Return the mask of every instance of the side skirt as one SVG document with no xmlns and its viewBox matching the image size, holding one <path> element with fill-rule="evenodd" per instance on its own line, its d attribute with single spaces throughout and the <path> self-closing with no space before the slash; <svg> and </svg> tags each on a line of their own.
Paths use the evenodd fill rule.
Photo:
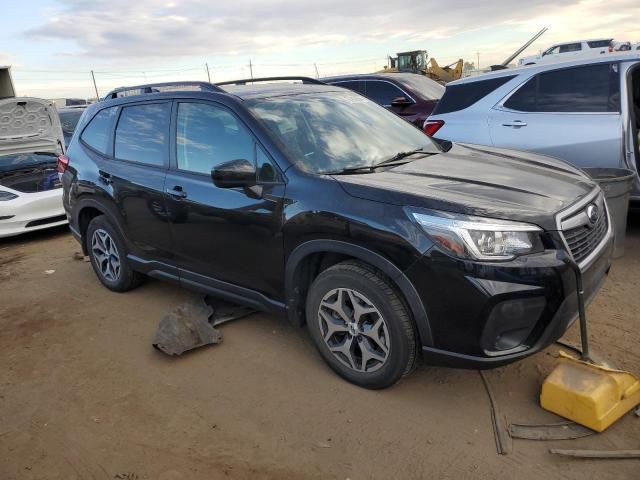
<svg viewBox="0 0 640 480">
<path fill-rule="evenodd" d="M 286 315 L 286 307 L 284 303 L 269 298 L 257 291 L 182 269 L 157 261 L 148 261 L 133 255 L 128 255 L 127 258 L 133 269 L 154 278 L 179 285 L 187 289 L 226 300 L 230 302 L 250 307 L 260 311 L 281 315 Z"/>
</svg>

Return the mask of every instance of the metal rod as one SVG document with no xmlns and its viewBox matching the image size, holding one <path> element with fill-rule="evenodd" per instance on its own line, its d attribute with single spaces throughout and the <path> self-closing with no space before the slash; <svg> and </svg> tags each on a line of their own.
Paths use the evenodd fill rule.
<svg viewBox="0 0 640 480">
<path fill-rule="evenodd" d="M 253 79 L 252 60 L 251 62 L 251 60 L 249 61 L 250 75 L 251 79 Z"/>
<path fill-rule="evenodd" d="M 91 74 L 95 91 L 96 97 L 98 99 L 100 98 L 97 87 L 95 77 L 94 72 L 95 71 L 91 70 Z"/>
<path fill-rule="evenodd" d="M 500 64 L 501 65 L 506 67 L 509 63 L 513 60 L 525 50 L 549 29 L 545 27 L 542 29 L 521 47 L 517 50 Z"/>
<path fill-rule="evenodd" d="M 576 278 L 576 283 L 578 307 L 581 344 L 581 360 L 591 363 L 594 363 L 590 356 L 588 337 L 588 329 L 584 301 L 584 294 L 582 274 L 578 265 L 573 259 L 567 258 L 565 261 L 574 271 Z"/>
<path fill-rule="evenodd" d="M 205 63 L 206 70 L 209 83 L 211 83 L 210 73 L 208 65 L 208 63 Z"/>
</svg>

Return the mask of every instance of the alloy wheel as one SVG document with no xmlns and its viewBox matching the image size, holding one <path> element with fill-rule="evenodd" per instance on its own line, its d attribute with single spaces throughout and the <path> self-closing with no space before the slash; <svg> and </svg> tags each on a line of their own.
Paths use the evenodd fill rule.
<svg viewBox="0 0 640 480">
<path fill-rule="evenodd" d="M 98 229 L 93 232 L 91 243 L 91 250 L 92 254 L 95 259 L 101 274 L 105 279 L 112 282 L 117 281 L 120 275 L 120 259 L 118 250 L 116 245 L 109 233 L 102 229 Z"/>
<path fill-rule="evenodd" d="M 358 372 L 373 372 L 381 368 L 385 363 L 389 355 L 390 345 L 390 339 L 388 329 L 382 314 L 366 296 L 350 288 L 338 288 L 330 291 L 324 296 L 320 304 L 318 314 L 318 320 L 323 341 L 336 358 L 344 365 Z"/>
</svg>

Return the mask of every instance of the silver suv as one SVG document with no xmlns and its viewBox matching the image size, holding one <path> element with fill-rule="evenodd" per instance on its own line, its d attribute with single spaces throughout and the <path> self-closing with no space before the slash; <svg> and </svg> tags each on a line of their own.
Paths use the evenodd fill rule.
<svg viewBox="0 0 640 480">
<path fill-rule="evenodd" d="M 424 125 L 425 132 L 437 139 L 530 151 L 559 158 L 580 167 L 620 167 L 638 171 L 640 156 L 638 146 L 640 126 L 640 53 L 613 54 L 603 57 L 505 70 L 448 83 L 444 95 Z M 640 183 L 636 177 L 632 198 L 640 200 Z"/>
</svg>

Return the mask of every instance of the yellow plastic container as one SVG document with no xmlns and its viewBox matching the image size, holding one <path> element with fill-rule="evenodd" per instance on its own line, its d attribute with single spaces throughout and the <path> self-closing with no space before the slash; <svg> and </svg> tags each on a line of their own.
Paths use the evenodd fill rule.
<svg viewBox="0 0 640 480">
<path fill-rule="evenodd" d="M 591 364 L 574 358 L 560 351 L 560 363 L 547 378 L 543 384 L 540 398 L 541 406 L 545 409 L 599 432 L 602 432 L 627 412 L 640 403 L 640 379 L 627 372 Z"/>
</svg>

